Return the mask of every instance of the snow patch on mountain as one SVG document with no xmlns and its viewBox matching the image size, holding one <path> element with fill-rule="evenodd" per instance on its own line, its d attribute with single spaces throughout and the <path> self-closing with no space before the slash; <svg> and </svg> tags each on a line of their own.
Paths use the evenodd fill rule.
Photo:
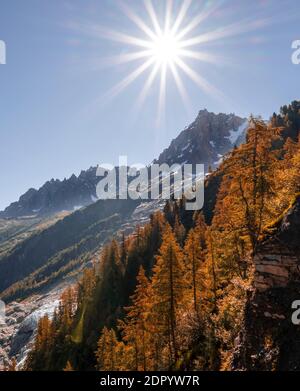
<svg viewBox="0 0 300 391">
<path fill-rule="evenodd" d="M 223 162 L 224 156 L 220 154 L 217 155 L 218 159 L 218 160 L 213 163 L 215 164 L 213 165 L 218 166 Z"/>
<path fill-rule="evenodd" d="M 81 210 L 79 209 L 83 208 L 83 205 L 75 205 L 73 208 L 74 211 Z"/>
<path fill-rule="evenodd" d="M 98 200 L 98 198 L 93 195 L 91 195 L 91 198 L 92 202 L 97 202 Z"/>
<path fill-rule="evenodd" d="M 228 139 L 233 146 L 237 144 L 238 140 L 240 144 L 242 142 L 245 140 L 240 140 L 245 137 L 245 133 L 248 127 L 248 120 L 247 120 L 241 124 L 238 128 L 237 130 L 233 130 L 233 129 L 229 131 L 230 133 L 231 134 L 227 137 L 224 137 Z"/>
</svg>

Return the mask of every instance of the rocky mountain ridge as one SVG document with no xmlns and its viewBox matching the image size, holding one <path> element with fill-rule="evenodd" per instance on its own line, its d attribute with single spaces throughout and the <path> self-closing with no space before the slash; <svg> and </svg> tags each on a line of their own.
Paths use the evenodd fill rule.
<svg viewBox="0 0 300 391">
<path fill-rule="evenodd" d="M 20 197 L 19 201 L 13 203 L 7 207 L 4 211 L 0 212 L 0 218 L 17 218 L 27 216 L 45 216 L 57 213 L 61 211 L 72 211 L 88 205 L 96 200 L 96 185 L 99 180 L 96 175 L 96 167 L 92 167 L 86 171 L 82 171 L 79 176 L 73 175 L 69 178 L 61 181 L 57 179 L 53 179 L 45 183 L 42 187 L 37 190 L 32 188 Z"/>
<path fill-rule="evenodd" d="M 204 164 L 207 171 L 210 166 L 214 169 L 221 162 L 223 155 L 230 151 L 235 145 L 239 145 L 244 141 L 248 124 L 247 119 L 239 117 L 233 114 L 215 114 L 204 109 L 200 111 L 195 121 L 184 130 L 172 141 L 170 145 L 154 162 L 161 164 L 166 163 L 170 165 L 187 163 L 194 164 Z M 63 211 L 67 211 L 71 212 L 75 210 L 89 205 L 97 200 L 96 193 L 96 186 L 100 179 L 96 175 L 97 167 L 92 167 L 87 170 L 81 172 L 79 176 L 72 175 L 69 179 L 48 181 L 40 189 L 30 189 L 20 197 L 19 201 L 11 204 L 2 212 L 0 212 L 0 219 L 9 218 L 17 218 L 27 216 L 45 216 L 57 213 Z"/>
</svg>

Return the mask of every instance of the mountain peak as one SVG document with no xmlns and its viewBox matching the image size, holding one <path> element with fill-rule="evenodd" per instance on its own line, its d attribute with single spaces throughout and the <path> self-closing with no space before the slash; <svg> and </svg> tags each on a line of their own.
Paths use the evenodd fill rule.
<svg viewBox="0 0 300 391">
<path fill-rule="evenodd" d="M 208 166 L 216 167 L 219 163 L 222 156 L 229 151 L 236 145 L 241 144 L 245 139 L 245 135 L 248 124 L 247 119 L 239 117 L 232 113 L 228 114 L 221 113 L 217 114 L 210 112 L 206 109 L 201 109 L 195 120 L 186 128 L 181 132 L 177 138 L 173 140 L 168 148 L 163 151 L 163 152 L 155 162 L 160 164 L 165 163 L 172 164 L 176 163 L 180 164 L 189 163 L 198 164 L 203 163 L 208 169 Z"/>
</svg>

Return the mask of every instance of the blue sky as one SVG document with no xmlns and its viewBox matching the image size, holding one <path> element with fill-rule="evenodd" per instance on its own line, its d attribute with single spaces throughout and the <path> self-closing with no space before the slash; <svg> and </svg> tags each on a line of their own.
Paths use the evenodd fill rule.
<svg viewBox="0 0 300 391">
<path fill-rule="evenodd" d="M 193 30 L 192 35 L 199 35 L 218 30 L 232 29 L 234 33 L 196 47 L 223 59 L 212 63 L 199 62 L 192 59 L 186 60 L 189 65 L 225 95 L 222 100 L 203 90 L 181 72 L 182 79 L 190 99 L 189 111 L 185 109 L 171 74 L 167 71 L 167 91 L 164 121 L 157 122 L 159 80 L 155 81 L 143 105 L 137 111 L 136 100 L 149 75 L 149 69 L 116 97 L 107 100 L 107 92 L 140 65 L 140 62 L 117 65 L 105 61 L 107 57 L 123 55 L 134 49 L 125 43 L 116 42 L 105 38 L 106 29 L 115 30 L 142 38 L 146 37 L 121 9 L 118 0 L 0 0 L 0 39 L 6 42 L 7 50 L 7 65 L 0 65 L 0 210 L 16 199 L 30 187 L 40 187 L 47 179 L 56 178 L 62 179 L 102 162 L 116 163 L 119 155 L 127 155 L 130 163 L 150 163 L 186 125 L 192 122 L 200 109 L 204 108 L 216 112 L 234 112 L 238 115 L 247 116 L 252 113 L 267 118 L 282 105 L 299 98 L 300 84 L 300 67 L 292 64 L 291 60 L 293 40 L 300 39 L 300 7 L 296 0 L 231 0 L 215 1 L 193 0 L 189 10 L 182 23 L 183 28 L 199 13 L 212 9 L 208 16 Z M 141 0 L 127 0 L 127 5 L 151 26 L 150 20 Z M 157 16 L 164 17 L 165 0 L 152 0 Z M 173 0 L 174 5 L 171 17 L 174 18 L 183 1 Z"/>
</svg>

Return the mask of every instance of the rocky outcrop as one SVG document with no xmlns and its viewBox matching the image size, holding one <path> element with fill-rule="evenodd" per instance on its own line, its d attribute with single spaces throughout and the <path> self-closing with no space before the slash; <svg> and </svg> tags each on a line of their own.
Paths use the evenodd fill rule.
<svg viewBox="0 0 300 391">
<path fill-rule="evenodd" d="M 21 323 L 25 320 L 27 316 L 37 308 L 33 303 L 23 303 L 12 302 L 6 309 L 5 319 L 3 319 L 0 325 L 0 370 L 3 370 L 10 363 L 11 357 L 10 350 L 11 352 L 11 345 L 15 335 Z"/>
<path fill-rule="evenodd" d="M 27 356 L 28 352 L 32 346 L 36 332 L 39 319 L 46 314 L 51 317 L 59 302 L 59 298 L 64 285 L 47 294 L 35 296 L 22 302 L 12 302 L 7 306 L 5 319 L 0 324 L 0 371 L 5 369 L 14 357 L 17 361 L 18 365 L 20 369 Z"/>
<path fill-rule="evenodd" d="M 274 242 L 276 243 L 267 243 L 255 257 L 255 278 L 254 282 L 255 288 L 259 291 L 264 291 L 273 287 L 286 287 L 290 281 L 297 277 L 299 273 L 299 259 L 296 254 L 284 245 Z"/>
<path fill-rule="evenodd" d="M 254 258 L 255 270 L 255 278 L 254 282 L 255 288 L 259 291 L 263 291 L 275 287 L 286 287 L 290 282 L 299 280 L 300 276 L 300 197 L 298 197 L 294 204 L 283 218 L 275 225 L 273 234 L 265 239 L 259 246 L 256 254 Z"/>
<path fill-rule="evenodd" d="M 232 369 L 239 370 L 300 370 L 300 326 L 292 323 L 292 315 L 295 310 L 291 304 L 300 299 L 300 197 L 297 197 L 289 211 L 277 223 L 272 230 L 260 244 L 254 258 L 255 269 L 254 292 L 249 292 L 248 299 L 246 304 L 244 326 L 237 342 L 237 346 L 233 355 Z"/>
</svg>

